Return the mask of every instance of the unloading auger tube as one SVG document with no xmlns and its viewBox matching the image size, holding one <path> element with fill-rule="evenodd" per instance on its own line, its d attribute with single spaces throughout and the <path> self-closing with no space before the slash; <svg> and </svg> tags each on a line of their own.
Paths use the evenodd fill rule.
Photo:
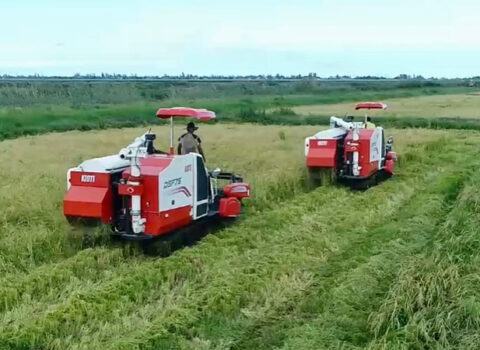
<svg viewBox="0 0 480 350">
<path fill-rule="evenodd" d="M 330 128 L 341 127 L 347 130 L 353 130 L 355 126 L 353 122 L 347 122 L 340 118 L 333 116 L 331 116 L 330 121 Z"/>
</svg>

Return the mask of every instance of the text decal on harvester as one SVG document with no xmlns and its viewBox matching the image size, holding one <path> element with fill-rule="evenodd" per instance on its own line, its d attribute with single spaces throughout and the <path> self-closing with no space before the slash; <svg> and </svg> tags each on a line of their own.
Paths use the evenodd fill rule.
<svg viewBox="0 0 480 350">
<path fill-rule="evenodd" d="M 162 188 L 166 189 L 176 185 L 180 185 L 181 183 L 182 178 L 180 177 L 178 178 L 174 178 L 176 179 L 169 180 L 164 183 L 164 187 Z"/>
<path fill-rule="evenodd" d="M 88 183 L 94 183 L 95 181 L 95 175 L 82 175 L 81 178 L 81 182 Z"/>
</svg>

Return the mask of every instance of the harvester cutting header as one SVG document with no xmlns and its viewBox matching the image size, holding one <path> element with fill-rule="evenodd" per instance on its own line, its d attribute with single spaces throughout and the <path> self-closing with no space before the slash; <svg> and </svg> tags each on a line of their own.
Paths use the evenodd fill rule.
<svg viewBox="0 0 480 350">
<path fill-rule="evenodd" d="M 64 214 L 69 220 L 88 219 L 111 225 L 112 233 L 127 239 L 140 240 L 157 237 L 188 226 L 197 221 L 216 217 L 231 218 L 239 216 L 242 208 L 241 200 L 250 196 L 250 186 L 238 175 L 216 169 L 210 173 L 205 167 L 203 157 L 196 153 L 181 155 L 174 155 L 174 119 L 178 117 L 191 117 L 201 121 L 208 121 L 216 117 L 214 112 L 203 109 L 178 107 L 158 109 L 157 117 L 170 120 L 170 147 L 169 154 L 155 154 L 153 145 L 156 135 L 148 132 L 139 137 L 117 154 L 85 161 L 67 172 L 68 190 L 64 199 Z M 229 183 L 219 188 L 219 179 Z"/>
<path fill-rule="evenodd" d="M 330 120 L 330 128 L 305 139 L 305 150 L 306 162 L 312 182 L 317 183 L 338 180 L 358 189 L 364 189 L 369 187 L 384 178 L 393 175 L 396 155 L 392 150 L 393 138 L 389 137 L 386 142 L 383 127 L 375 127 L 366 113 L 363 122 L 356 122 L 353 117 L 349 117 L 345 120 L 332 116 Z M 366 109 L 386 109 L 387 105 L 376 102 L 368 102 L 355 105 L 355 110 Z"/>
</svg>

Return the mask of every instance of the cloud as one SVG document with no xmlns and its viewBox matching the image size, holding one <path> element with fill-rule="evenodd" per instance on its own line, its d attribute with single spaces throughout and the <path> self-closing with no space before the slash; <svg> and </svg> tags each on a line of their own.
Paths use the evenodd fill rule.
<svg viewBox="0 0 480 350">
<path fill-rule="evenodd" d="M 201 74 L 283 72 L 301 69 L 320 72 L 371 74 L 375 69 L 378 73 L 394 75 L 406 69 L 404 63 L 410 64 L 410 72 L 421 74 L 429 67 L 422 63 L 425 57 L 451 66 L 452 53 L 458 65 L 469 66 L 465 62 L 478 56 L 472 51 L 480 45 L 480 22 L 476 17 L 480 9 L 480 3 L 467 0 L 410 0 L 394 1 L 372 0 L 365 2 L 349 0 L 300 0 L 296 2 L 245 0 L 241 2 L 211 1 L 172 2 L 143 0 L 139 3 L 124 2 L 120 4 L 111 1 L 99 8 L 91 0 L 85 0 L 78 9 L 71 6 L 53 6 L 55 0 L 50 0 L 50 8 L 42 6 L 5 9 L 4 17 L 0 23 L 0 31 L 9 34 L 0 36 L 0 69 L 37 69 L 43 72 L 71 71 L 118 71 L 162 73 L 197 72 Z M 17 20 L 20 15 L 25 20 L 21 23 Z"/>
</svg>

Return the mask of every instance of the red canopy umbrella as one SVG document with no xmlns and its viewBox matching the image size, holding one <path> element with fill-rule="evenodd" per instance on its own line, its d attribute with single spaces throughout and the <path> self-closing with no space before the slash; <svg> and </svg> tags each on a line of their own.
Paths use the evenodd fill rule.
<svg viewBox="0 0 480 350">
<path fill-rule="evenodd" d="M 384 110 L 387 109 L 387 105 L 383 103 L 377 102 L 363 102 L 365 103 L 360 103 L 356 104 L 355 109 L 357 110 L 362 109 L 366 109 L 370 110 L 371 109 L 380 109 Z M 365 123 L 367 123 L 368 116 L 365 113 Z"/>
<path fill-rule="evenodd" d="M 365 103 L 360 103 L 356 104 L 355 108 L 356 110 L 363 109 L 387 109 L 388 106 L 386 104 L 378 102 L 363 102 Z"/>
<path fill-rule="evenodd" d="M 164 119 L 170 119 L 171 130 L 170 137 L 170 154 L 173 155 L 174 153 L 174 137 L 173 118 L 182 117 L 191 117 L 201 121 L 208 121 L 213 119 L 216 117 L 214 112 L 204 109 L 197 109 L 186 107 L 174 107 L 172 108 L 161 108 L 156 112 L 157 117 Z"/>
<path fill-rule="evenodd" d="M 201 121 L 208 121 L 213 119 L 216 117 L 214 112 L 204 109 L 197 109 L 186 107 L 175 107 L 171 108 L 161 108 L 156 112 L 157 117 L 164 119 L 175 117 L 192 117 L 197 119 Z"/>
</svg>

